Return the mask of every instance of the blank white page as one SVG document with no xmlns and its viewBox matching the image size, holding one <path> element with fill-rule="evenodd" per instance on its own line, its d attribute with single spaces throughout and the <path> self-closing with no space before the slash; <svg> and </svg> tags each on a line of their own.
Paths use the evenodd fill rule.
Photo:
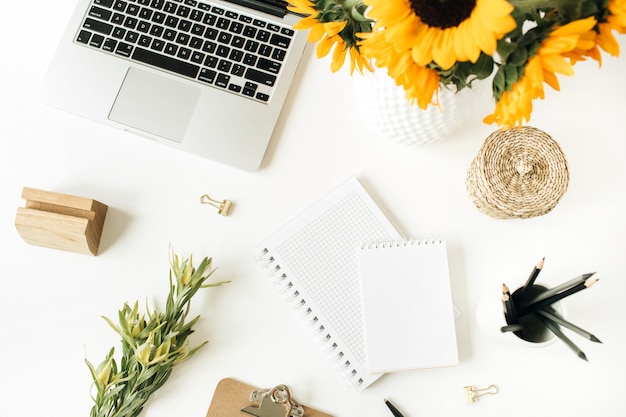
<svg viewBox="0 0 626 417">
<path fill-rule="evenodd" d="M 398 242 L 367 245 L 358 250 L 362 291 L 362 300 L 366 353 L 366 365 L 369 372 L 383 372 L 457 365 L 458 361 L 454 316 L 454 307 L 452 303 L 446 245 L 440 240 Z"/>
</svg>

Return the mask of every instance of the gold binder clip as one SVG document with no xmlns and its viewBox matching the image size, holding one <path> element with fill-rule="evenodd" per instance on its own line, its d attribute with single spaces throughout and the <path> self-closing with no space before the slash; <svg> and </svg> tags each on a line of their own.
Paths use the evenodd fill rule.
<svg viewBox="0 0 626 417">
<path fill-rule="evenodd" d="M 286 385 L 280 385 L 270 390 L 257 390 L 252 392 L 249 400 L 257 404 L 257 406 L 249 406 L 241 408 L 241 412 L 256 417 L 304 417 L 304 408 L 292 398 L 289 389 Z"/>
<path fill-rule="evenodd" d="M 485 388 L 476 388 L 472 386 L 464 386 L 465 396 L 468 403 L 474 403 L 478 401 L 479 397 L 484 395 L 491 394 L 491 395 L 496 394 L 498 390 L 497 386 L 492 384 Z"/>
<path fill-rule="evenodd" d="M 228 216 L 233 205 L 232 201 L 226 200 L 220 201 L 212 199 L 206 194 L 200 197 L 200 202 L 203 204 L 208 204 L 213 206 L 218 209 L 218 214 L 225 216 Z"/>
</svg>

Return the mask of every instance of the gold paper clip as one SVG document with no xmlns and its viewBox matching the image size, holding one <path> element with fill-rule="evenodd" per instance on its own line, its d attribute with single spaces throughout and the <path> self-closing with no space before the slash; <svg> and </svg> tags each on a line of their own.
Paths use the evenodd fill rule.
<svg viewBox="0 0 626 417">
<path fill-rule="evenodd" d="M 496 394 L 498 390 L 497 386 L 492 384 L 485 388 L 476 388 L 472 386 L 464 386 L 465 396 L 468 403 L 474 403 L 478 401 L 479 397 L 484 395 L 491 394 L 491 395 Z"/>
<path fill-rule="evenodd" d="M 232 201 L 226 200 L 220 201 L 212 199 L 206 194 L 200 197 L 200 202 L 203 204 L 208 204 L 213 206 L 218 209 L 218 214 L 225 216 L 228 216 L 233 205 Z"/>
</svg>

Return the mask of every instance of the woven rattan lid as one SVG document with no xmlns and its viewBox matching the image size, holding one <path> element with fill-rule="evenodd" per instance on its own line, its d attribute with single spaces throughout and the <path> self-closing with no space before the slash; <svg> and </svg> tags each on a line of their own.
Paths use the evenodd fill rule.
<svg viewBox="0 0 626 417">
<path fill-rule="evenodd" d="M 569 174 L 566 159 L 559 145 L 546 133 L 533 127 L 522 127 L 505 130 L 499 130 L 491 134 L 484 142 L 478 154 L 469 167 L 466 182 L 466 186 L 470 197 L 479 210 L 492 217 L 505 219 L 512 218 L 526 218 L 544 215 L 554 208 L 566 190 L 569 182 Z"/>
</svg>

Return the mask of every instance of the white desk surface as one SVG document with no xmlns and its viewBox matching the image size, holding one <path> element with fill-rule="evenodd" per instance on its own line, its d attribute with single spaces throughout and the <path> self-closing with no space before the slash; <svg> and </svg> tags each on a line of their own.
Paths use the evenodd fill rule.
<svg viewBox="0 0 626 417">
<path fill-rule="evenodd" d="M 626 291 L 626 171 L 623 164 L 626 153 L 626 58 L 605 57 L 601 70 L 594 62 L 578 64 L 576 77 L 562 79 L 562 92 L 547 91 L 547 100 L 536 103 L 531 124 L 551 134 L 565 151 L 571 175 L 569 188 L 557 207 L 545 216 L 524 220 L 496 220 L 477 211 L 465 190 L 465 173 L 485 137 L 495 129 L 476 119 L 452 137 L 430 147 L 409 147 L 385 141 L 366 128 L 355 108 L 353 81 L 346 72 L 331 74 L 328 60 L 316 60 L 309 49 L 262 169 L 253 173 L 242 172 L 43 106 L 35 93 L 74 4 L 73 0 L 29 2 L 29 25 L 17 27 L 21 2 L 4 2 L 0 19 L 2 105 L 0 152 L 0 240 L 2 275 L 0 313 L 4 323 L 1 336 L 0 413 L 3 417 L 87 416 L 90 408 L 90 378 L 84 359 L 99 363 L 111 346 L 118 346 L 118 339 L 100 316 L 114 317 L 124 301 L 163 301 L 167 290 L 169 246 L 179 253 L 214 257 L 217 279 L 231 279 L 230 285 L 202 293 L 194 301 L 194 312 L 203 315 L 193 340 L 211 342 L 188 362 L 176 368 L 170 380 L 147 404 L 144 417 L 204 417 L 217 381 L 230 376 L 262 388 L 287 383 L 297 400 L 337 416 L 391 416 L 382 399 L 388 396 L 409 416 L 580 416 L 618 413 L 626 386 L 626 310 L 622 308 Z M 452 368 L 411 371 L 387 375 L 361 393 L 349 389 L 286 306 L 254 259 L 254 244 L 352 174 L 357 174 L 406 235 L 418 237 L 441 236 L 448 240 L 453 298 L 463 315 L 456 321 L 460 364 Z M 507 346 L 483 336 L 475 319 L 476 301 L 486 290 L 523 284 L 535 263 L 544 255 L 547 261 L 539 280 L 553 285 L 584 272 L 597 271 L 598 285 L 566 301 L 567 317 L 594 332 L 604 343 L 598 345 L 572 335 L 590 359 L 588 363 L 576 358 L 562 342 L 540 349 Z M 14 220 L 24 186 L 93 198 L 109 205 L 99 256 L 94 257 L 27 245 L 15 231 Z M 464 401 L 463 386 L 497 384 L 501 392 L 470 405 Z M 236 202 L 232 215 L 224 218 L 198 200 L 204 193 Z M 626 54 L 626 39 L 619 40 Z"/>
</svg>

